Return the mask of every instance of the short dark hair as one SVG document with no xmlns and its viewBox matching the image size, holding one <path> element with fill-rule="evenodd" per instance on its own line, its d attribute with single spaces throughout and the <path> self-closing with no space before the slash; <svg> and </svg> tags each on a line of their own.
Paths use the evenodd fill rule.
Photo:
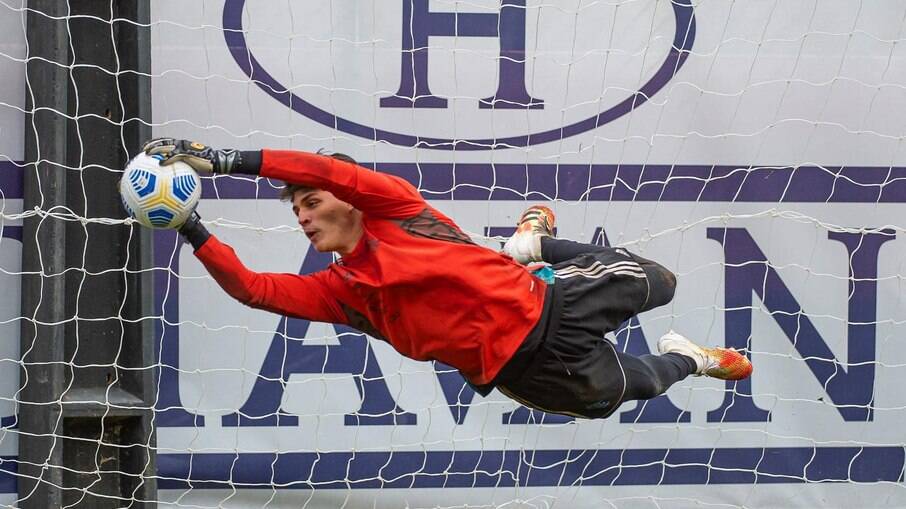
<svg viewBox="0 0 906 509">
<path fill-rule="evenodd" d="M 314 190 L 315 188 L 306 185 L 285 183 L 283 188 L 281 188 L 279 197 L 281 201 L 292 201 L 296 192 L 303 191 Z M 353 164 L 358 164 L 356 160 L 346 154 L 340 153 L 327 153 L 320 149 L 317 153 L 321 155 L 325 155 L 333 158 L 339 160 Z"/>
</svg>

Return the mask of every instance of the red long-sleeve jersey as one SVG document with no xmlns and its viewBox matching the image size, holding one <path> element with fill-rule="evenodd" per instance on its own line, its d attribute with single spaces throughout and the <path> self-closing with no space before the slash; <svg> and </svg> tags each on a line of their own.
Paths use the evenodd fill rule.
<svg viewBox="0 0 906 509">
<path fill-rule="evenodd" d="M 194 253 L 222 288 L 235 298 L 247 305 L 284 315 L 323 322 L 347 324 L 377 338 L 386 340 L 401 354 L 417 360 L 437 360 L 457 368 L 471 383 L 479 385 L 490 383 L 540 319 L 547 285 L 508 257 L 473 243 L 451 220 L 425 202 L 416 189 L 405 180 L 322 155 L 291 151 L 263 150 L 260 175 L 326 190 L 362 211 L 364 234 L 353 251 L 326 269 L 307 275 L 252 272 L 244 266 L 231 248 L 212 236 Z"/>
</svg>

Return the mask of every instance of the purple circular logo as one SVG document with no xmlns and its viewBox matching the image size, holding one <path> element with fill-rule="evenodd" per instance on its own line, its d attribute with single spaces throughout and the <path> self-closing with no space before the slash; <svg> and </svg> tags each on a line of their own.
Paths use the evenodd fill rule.
<svg viewBox="0 0 906 509">
<path fill-rule="evenodd" d="M 530 146 L 563 139 L 589 131 L 620 118 L 646 102 L 666 85 L 678 72 L 685 62 L 693 46 L 696 27 L 692 0 L 671 0 L 676 29 L 671 46 L 665 59 L 649 80 L 628 97 L 600 113 L 560 127 L 521 135 L 492 138 L 463 138 L 459 139 L 421 136 L 385 130 L 348 120 L 320 108 L 298 96 L 267 72 L 249 49 L 242 23 L 245 0 L 226 0 L 223 13 L 223 31 L 227 46 L 239 67 L 261 89 L 280 103 L 312 120 L 330 128 L 358 137 L 407 147 L 446 150 L 484 150 Z M 445 35 L 499 37 L 501 50 L 500 75 L 507 77 L 507 84 L 501 83 L 495 96 L 480 100 L 480 108 L 515 109 L 527 110 L 543 108 L 543 101 L 528 96 L 524 86 L 525 22 L 525 0 L 503 0 L 499 14 L 471 14 L 467 31 L 464 22 L 456 18 L 457 14 L 428 12 L 428 1 L 403 1 L 403 8 L 406 26 L 413 27 L 403 37 L 403 65 L 409 65 L 402 74 L 400 89 L 394 96 L 381 99 L 381 106 L 432 108 L 445 107 L 446 99 L 432 96 L 427 88 L 427 80 L 413 78 L 426 75 L 427 57 L 427 40 L 428 36 Z M 517 38 L 505 34 L 507 30 L 517 33 Z M 519 26 L 523 37 L 518 37 Z"/>
</svg>

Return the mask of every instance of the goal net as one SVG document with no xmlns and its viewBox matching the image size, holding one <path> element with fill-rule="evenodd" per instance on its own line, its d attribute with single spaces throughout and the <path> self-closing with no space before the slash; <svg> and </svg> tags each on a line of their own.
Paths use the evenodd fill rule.
<svg viewBox="0 0 906 509">
<path fill-rule="evenodd" d="M 173 232 L 156 232 L 153 252 L 159 373 L 155 422 L 160 505 L 164 507 L 884 507 L 906 504 L 901 426 L 906 422 L 906 399 L 899 382 L 906 372 L 902 260 L 906 193 L 906 49 L 906 3 L 859 0 L 615 0 L 611 1 L 455 0 L 349 1 L 159 0 L 151 4 L 153 135 L 193 139 L 221 148 L 279 148 L 346 153 L 370 168 L 403 177 L 479 243 L 498 250 L 526 206 L 542 202 L 555 209 L 558 237 L 626 248 L 677 273 L 675 300 L 631 320 L 607 338 L 628 354 L 646 354 L 672 328 L 702 344 L 742 348 L 755 364 L 752 378 L 737 383 L 691 377 L 654 400 L 625 404 L 607 420 L 582 420 L 527 410 L 496 392 L 480 397 L 448 366 L 404 359 L 388 345 L 351 328 L 277 316 L 242 306 L 225 294 Z M 279 194 L 280 182 L 243 176 L 206 178 L 199 211 L 210 229 L 256 271 L 306 273 L 324 269 L 335 257 L 314 251 Z M 15 190 L 21 138 L 0 138 L 0 270 L 3 288 L 17 286 L 22 193 Z M 0 294 L 2 415 L 15 413 L 19 315 L 15 291 Z M 21 133 L 22 87 L 17 81 L 0 91 L 0 127 Z M 17 70 L 28 55 L 14 39 L 3 49 L 0 67 Z M 17 429 L 3 421 L 0 457 L 15 461 Z M 0 23 L 16 26 L 23 2 L 0 4 Z M 5 475 L 0 461 L 0 484 L 15 501 L 15 473 Z"/>
</svg>

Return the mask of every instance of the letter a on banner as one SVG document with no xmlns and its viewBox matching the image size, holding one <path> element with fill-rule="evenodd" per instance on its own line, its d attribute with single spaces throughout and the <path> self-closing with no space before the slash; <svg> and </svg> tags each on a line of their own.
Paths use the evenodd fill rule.
<svg viewBox="0 0 906 509">
<path fill-rule="evenodd" d="M 306 345 L 304 339 L 311 323 L 306 320 L 284 317 L 280 321 L 250 394 L 238 412 L 222 416 L 223 426 L 298 426 L 298 417 L 284 412 L 281 407 L 284 392 L 290 376 L 297 373 L 351 374 L 362 402 L 359 411 L 345 416 L 345 424 L 350 425 L 403 425 L 416 423 L 416 415 L 402 411 L 393 399 L 383 377 L 380 367 L 365 335 L 346 326 L 334 325 L 340 345 Z M 299 273 L 307 274 L 326 268 L 332 261 L 331 253 L 320 253 L 310 247 Z"/>
</svg>

